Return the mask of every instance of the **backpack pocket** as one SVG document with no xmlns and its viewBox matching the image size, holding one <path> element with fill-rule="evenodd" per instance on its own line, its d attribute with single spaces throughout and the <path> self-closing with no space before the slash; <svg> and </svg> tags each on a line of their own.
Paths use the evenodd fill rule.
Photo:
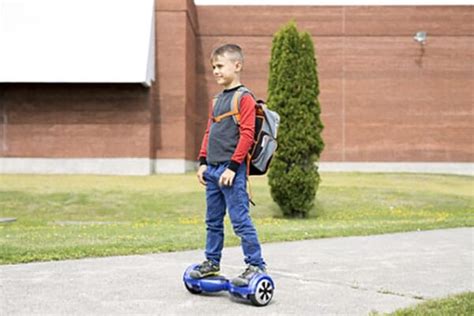
<svg viewBox="0 0 474 316">
<path fill-rule="evenodd" d="M 265 133 L 261 136 L 261 140 L 257 144 L 254 152 L 254 156 L 252 156 L 252 165 L 255 169 L 259 170 L 262 174 L 266 172 L 272 157 L 277 147 L 277 141 L 271 136 Z"/>
</svg>

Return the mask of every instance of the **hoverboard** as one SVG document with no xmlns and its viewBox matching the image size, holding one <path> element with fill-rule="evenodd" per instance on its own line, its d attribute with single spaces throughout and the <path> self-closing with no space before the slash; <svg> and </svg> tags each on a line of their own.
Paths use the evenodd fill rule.
<svg viewBox="0 0 474 316">
<path fill-rule="evenodd" d="M 274 283 L 271 277 L 265 273 L 256 273 L 252 278 L 247 286 L 237 286 L 232 284 L 228 279 L 223 276 L 212 276 L 199 279 L 195 279 L 190 276 L 190 272 L 197 268 L 198 264 L 193 264 L 187 268 L 183 276 L 183 281 L 186 288 L 191 294 L 199 294 L 203 292 L 209 293 L 223 291 L 228 291 L 232 296 L 247 300 L 248 300 L 253 304 L 257 306 L 265 306 L 271 301 L 274 291 Z"/>
</svg>

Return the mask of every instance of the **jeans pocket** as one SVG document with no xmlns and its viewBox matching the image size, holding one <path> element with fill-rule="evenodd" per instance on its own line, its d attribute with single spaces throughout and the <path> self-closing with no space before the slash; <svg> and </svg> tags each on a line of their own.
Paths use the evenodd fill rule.
<svg viewBox="0 0 474 316">
<path fill-rule="evenodd" d="M 230 163 L 227 162 L 219 164 L 217 169 L 216 176 L 217 174 L 220 179 L 220 177 L 228 167 Z"/>
</svg>

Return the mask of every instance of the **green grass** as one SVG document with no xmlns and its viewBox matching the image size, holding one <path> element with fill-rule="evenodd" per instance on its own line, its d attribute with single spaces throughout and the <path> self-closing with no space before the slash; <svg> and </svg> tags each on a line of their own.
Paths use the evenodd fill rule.
<svg viewBox="0 0 474 316">
<path fill-rule="evenodd" d="M 0 218 L 11 217 L 16 218 L 17 222 L 0 224 L 0 264 L 112 255 L 136 254 L 202 248 L 205 240 L 204 212 L 205 208 L 204 187 L 199 185 L 194 174 L 181 175 L 162 175 L 142 177 L 102 176 L 12 175 L 0 175 Z M 323 175 L 315 206 L 307 219 L 286 219 L 282 217 L 277 205 L 271 200 L 266 177 L 252 177 L 252 189 L 257 207 L 252 207 L 251 214 L 256 225 L 262 242 L 271 242 L 341 236 L 363 235 L 442 228 L 474 226 L 474 186 L 472 177 L 417 174 L 388 174 L 328 173 Z M 230 223 L 226 221 L 226 246 L 238 245 L 239 241 L 233 234 Z"/>
<path fill-rule="evenodd" d="M 428 301 L 414 306 L 415 307 L 406 308 L 398 310 L 388 315 L 395 316 L 423 316 L 427 315 L 434 316 L 450 316 L 454 315 L 459 316 L 471 316 L 474 312 L 474 292 L 467 292 L 441 299 Z M 381 315 L 379 314 L 371 314 L 374 315 Z"/>
</svg>

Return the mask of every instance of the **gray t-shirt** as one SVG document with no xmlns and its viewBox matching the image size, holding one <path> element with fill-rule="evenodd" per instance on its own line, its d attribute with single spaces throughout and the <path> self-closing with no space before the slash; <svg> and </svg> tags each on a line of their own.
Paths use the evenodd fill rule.
<svg viewBox="0 0 474 316">
<path fill-rule="evenodd" d="M 232 156 L 234 153 L 240 138 L 239 126 L 236 123 L 233 116 L 229 116 L 218 122 L 212 122 L 210 127 L 208 139 L 207 152 L 207 163 L 212 164 L 226 162 L 230 161 Z M 213 117 L 216 117 L 232 110 L 232 102 L 234 94 L 243 86 L 239 86 L 228 90 L 225 90 L 218 95 L 213 110 Z"/>
</svg>

